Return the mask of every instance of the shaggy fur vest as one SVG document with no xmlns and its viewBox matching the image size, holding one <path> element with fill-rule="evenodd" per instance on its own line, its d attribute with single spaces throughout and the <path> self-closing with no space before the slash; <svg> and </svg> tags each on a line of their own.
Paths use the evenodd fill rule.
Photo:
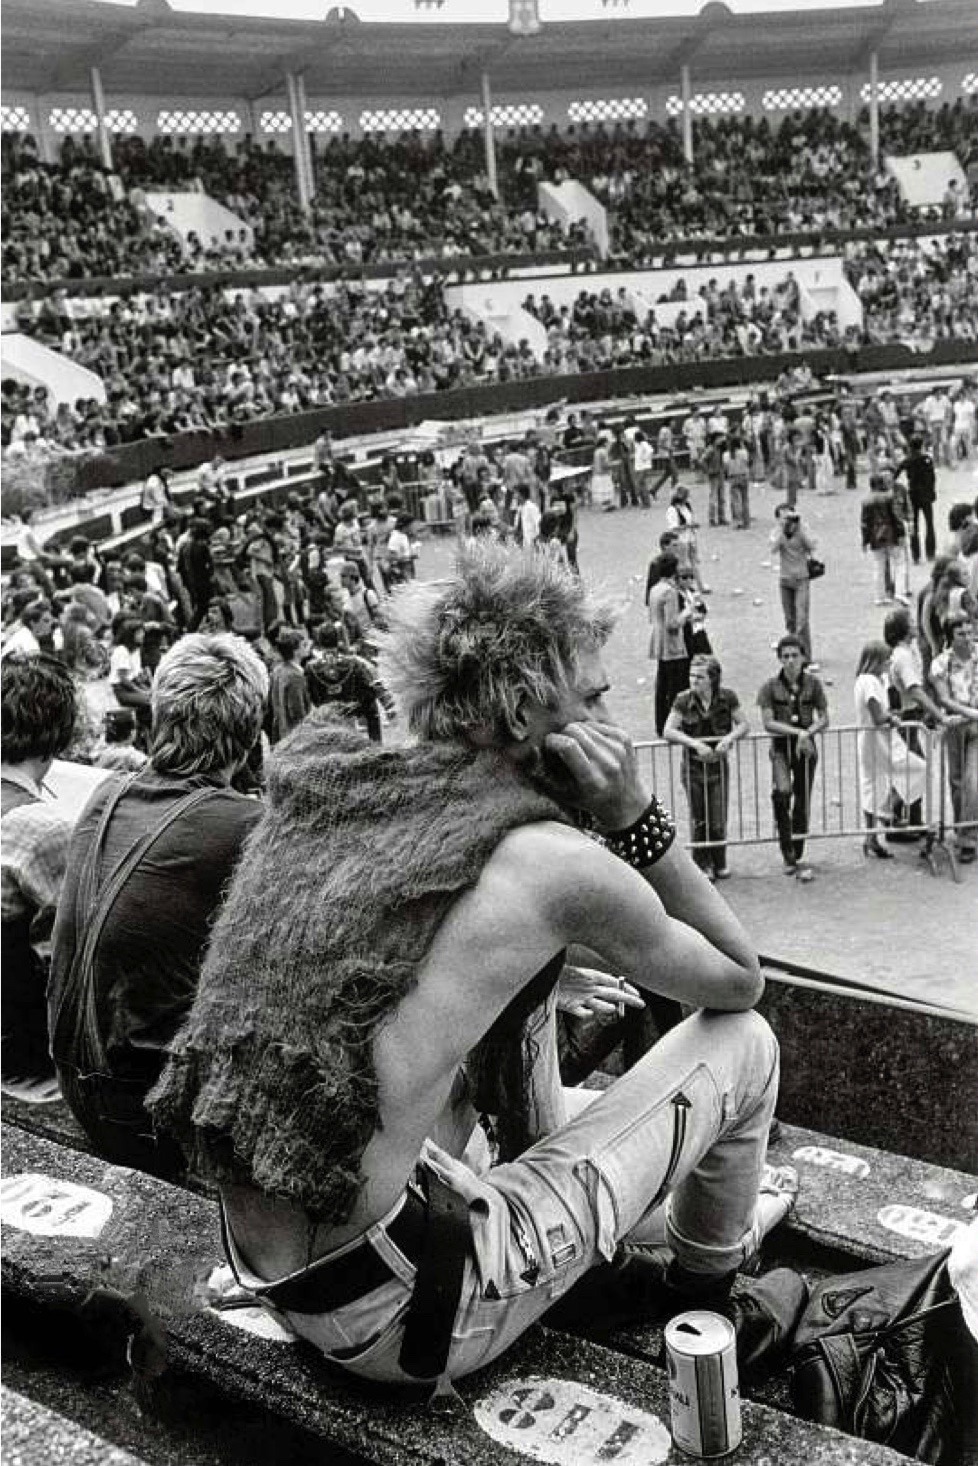
<svg viewBox="0 0 978 1466">
<path fill-rule="evenodd" d="M 500 754 L 447 743 L 382 750 L 325 710 L 317 710 L 280 745 L 269 765 L 267 808 L 246 845 L 225 905 L 215 925 L 192 1013 L 172 1046 L 169 1062 L 148 1103 L 157 1124 L 179 1140 L 192 1170 L 217 1182 L 246 1184 L 297 1203 L 315 1220 L 336 1226 L 348 1218 L 358 1194 L 362 1156 L 380 1120 L 371 1037 L 413 985 L 439 925 L 460 894 L 473 886 L 502 837 L 517 826 L 540 820 L 567 821 L 567 815 Z M 522 1032 L 531 1005 L 524 1001 L 502 1017 L 487 1036 L 495 1059 L 476 1070 L 519 1073 Z M 478 1094 L 475 1103 L 495 1112 L 519 1105 L 520 1097 Z"/>
</svg>

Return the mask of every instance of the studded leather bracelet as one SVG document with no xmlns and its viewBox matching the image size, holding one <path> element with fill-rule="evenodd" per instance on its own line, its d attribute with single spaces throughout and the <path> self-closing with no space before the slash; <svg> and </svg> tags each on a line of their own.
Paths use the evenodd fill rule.
<svg viewBox="0 0 978 1466">
<path fill-rule="evenodd" d="M 652 866 L 667 853 L 676 836 L 676 827 L 671 815 L 653 795 L 650 803 L 639 819 L 625 829 L 605 834 L 603 838 L 608 849 L 635 869 L 641 870 Z"/>
</svg>

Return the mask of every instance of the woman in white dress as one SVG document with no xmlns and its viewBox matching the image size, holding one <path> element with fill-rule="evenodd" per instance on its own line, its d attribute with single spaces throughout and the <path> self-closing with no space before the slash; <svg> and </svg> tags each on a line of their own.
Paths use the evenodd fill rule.
<svg viewBox="0 0 978 1466">
<path fill-rule="evenodd" d="M 613 470 L 610 451 L 611 435 L 603 431 L 598 438 L 593 458 L 591 485 L 591 496 L 593 505 L 607 512 L 615 508 L 615 496 Z"/>
<path fill-rule="evenodd" d="M 859 726 L 857 749 L 861 804 L 867 833 L 863 843 L 863 854 L 881 859 L 892 859 L 892 854 L 880 841 L 878 829 L 885 824 L 893 790 L 907 805 L 922 797 L 926 786 L 927 766 L 925 760 L 910 750 L 898 732 L 900 717 L 889 709 L 884 679 L 890 663 L 891 649 L 882 641 L 871 641 L 864 646 L 857 665 L 854 692 L 856 719 Z"/>
</svg>

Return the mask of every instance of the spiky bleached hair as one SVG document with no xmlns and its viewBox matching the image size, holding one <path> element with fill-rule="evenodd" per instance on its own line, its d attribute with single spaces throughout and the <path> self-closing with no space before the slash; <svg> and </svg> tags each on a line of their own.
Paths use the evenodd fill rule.
<svg viewBox="0 0 978 1466">
<path fill-rule="evenodd" d="M 573 680 L 580 654 L 604 646 L 616 619 L 611 605 L 595 599 L 576 574 L 550 557 L 527 550 L 512 550 L 486 540 L 471 540 L 460 550 L 452 579 L 405 588 L 394 595 L 389 617 L 390 630 L 382 639 L 379 666 L 381 679 L 394 695 L 400 713 L 416 736 L 426 740 L 464 738 L 477 730 L 491 732 L 502 742 L 510 741 L 508 729 L 524 695 L 552 707 Z"/>
</svg>

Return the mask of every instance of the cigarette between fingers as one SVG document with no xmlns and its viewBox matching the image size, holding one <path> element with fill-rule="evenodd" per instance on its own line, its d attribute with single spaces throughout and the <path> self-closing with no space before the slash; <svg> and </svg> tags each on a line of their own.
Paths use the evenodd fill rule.
<svg viewBox="0 0 978 1466">
<path fill-rule="evenodd" d="M 625 1003 L 620 999 L 616 1006 L 616 1015 L 618 1019 L 623 1019 L 625 1012 Z M 625 983 L 625 979 L 620 976 L 617 979 L 617 986 L 620 992 L 624 992 Z"/>
</svg>

